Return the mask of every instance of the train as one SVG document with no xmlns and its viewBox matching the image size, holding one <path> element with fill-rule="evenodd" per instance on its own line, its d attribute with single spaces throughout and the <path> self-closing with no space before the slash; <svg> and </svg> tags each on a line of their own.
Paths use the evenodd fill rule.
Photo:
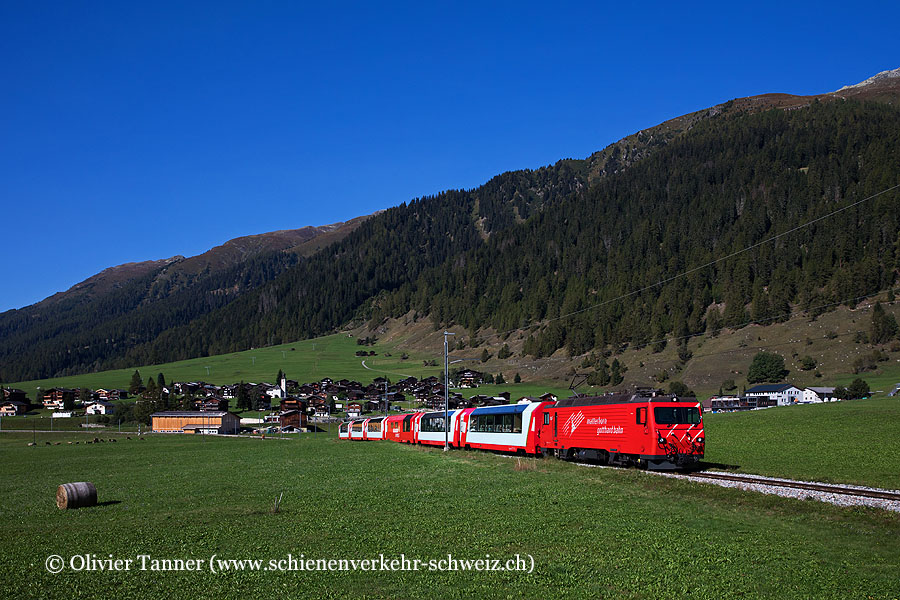
<svg viewBox="0 0 900 600">
<path fill-rule="evenodd" d="M 532 401 L 525 399 L 515 404 L 451 410 L 446 413 L 446 428 L 444 411 L 408 413 L 351 420 L 339 424 L 339 438 L 354 441 L 386 440 L 400 443 L 444 446 L 473 450 L 485 450 L 531 456 L 554 456 L 561 459 L 586 461 L 609 465 L 632 466 L 654 470 L 688 470 L 697 467 L 705 452 L 705 439 L 701 404 L 693 397 L 636 392 L 610 394 L 599 396 L 575 396 L 555 401 Z"/>
</svg>

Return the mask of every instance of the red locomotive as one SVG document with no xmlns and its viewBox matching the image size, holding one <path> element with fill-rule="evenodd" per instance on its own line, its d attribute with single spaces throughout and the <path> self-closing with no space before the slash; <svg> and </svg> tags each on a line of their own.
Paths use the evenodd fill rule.
<svg viewBox="0 0 900 600">
<path fill-rule="evenodd" d="M 655 469 L 689 468 L 696 465 L 704 455 L 705 442 L 700 403 L 694 398 L 631 394 L 614 394 L 594 397 L 574 397 L 558 401 L 544 410 L 540 436 L 540 447 L 546 453 L 553 453 L 560 458 L 595 460 L 605 464 L 633 465 Z"/>
</svg>

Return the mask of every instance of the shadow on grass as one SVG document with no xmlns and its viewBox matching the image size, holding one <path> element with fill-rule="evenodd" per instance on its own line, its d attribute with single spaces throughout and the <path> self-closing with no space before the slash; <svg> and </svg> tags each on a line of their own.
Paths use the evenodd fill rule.
<svg viewBox="0 0 900 600">
<path fill-rule="evenodd" d="M 740 468 L 740 465 L 734 465 L 719 463 L 700 461 L 697 466 L 694 470 L 699 471 L 703 471 L 712 469 L 731 470 L 736 470 Z"/>
<path fill-rule="evenodd" d="M 123 501 L 115 500 L 108 500 L 110 501 L 99 502 L 95 505 L 98 506 L 108 506 L 120 504 Z"/>
</svg>

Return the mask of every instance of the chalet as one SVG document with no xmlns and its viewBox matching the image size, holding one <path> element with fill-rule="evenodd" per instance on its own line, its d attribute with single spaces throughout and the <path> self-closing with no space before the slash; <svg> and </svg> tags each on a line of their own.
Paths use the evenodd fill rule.
<svg viewBox="0 0 900 600">
<path fill-rule="evenodd" d="M 114 402 L 128 397 L 127 391 L 118 389 L 105 389 L 101 388 L 96 390 L 95 391 L 96 399 L 105 402 Z"/>
<path fill-rule="evenodd" d="M 469 401 L 464 398 L 460 393 L 450 393 L 448 399 L 449 410 L 455 410 L 458 408 L 465 408 L 469 406 Z M 430 410 L 444 410 L 444 400 L 443 396 L 432 396 L 423 401 L 423 406 Z"/>
<path fill-rule="evenodd" d="M 0 403 L 0 417 L 21 415 L 26 413 L 28 409 L 28 404 L 17 400 L 5 400 Z"/>
<path fill-rule="evenodd" d="M 114 414 L 115 410 L 115 406 L 109 402 L 98 400 L 87 405 L 85 411 L 87 415 L 103 415 Z"/>
<path fill-rule="evenodd" d="M 364 407 L 365 412 L 383 412 L 385 409 L 384 405 L 385 403 L 382 399 L 370 399 L 365 402 Z"/>
<path fill-rule="evenodd" d="M 280 408 L 282 412 L 293 410 L 306 414 L 307 410 L 308 402 L 302 399 L 294 397 L 289 397 L 281 400 Z M 321 399 L 323 404 L 328 404 L 322 399 Z"/>
<path fill-rule="evenodd" d="M 307 423 L 307 416 L 304 412 L 297 410 L 289 410 L 287 411 L 282 411 L 279 416 L 279 425 L 282 429 L 288 427 L 294 427 L 298 429 L 306 428 Z"/>
<path fill-rule="evenodd" d="M 239 432 L 240 420 L 238 416 L 226 411 L 212 412 L 178 411 L 165 411 L 151 414 L 152 431 L 158 433 L 225 434 Z"/>
<path fill-rule="evenodd" d="M 304 384 L 297 387 L 297 391 L 299 396 L 304 397 L 308 397 L 318 392 L 318 386 L 311 384 Z"/>
<path fill-rule="evenodd" d="M 459 388 L 472 388 L 477 387 L 482 381 L 483 377 L 483 373 L 469 369 L 465 369 L 458 372 L 457 376 Z"/>
<path fill-rule="evenodd" d="M 263 393 L 264 394 L 259 394 L 257 401 L 257 410 L 271 410 L 271 398 L 267 394 Z"/>
<path fill-rule="evenodd" d="M 411 392 L 415 388 L 418 383 L 418 379 L 414 377 L 410 377 L 399 381 L 395 384 L 395 388 L 399 391 L 404 392 Z"/>
<path fill-rule="evenodd" d="M 50 388 L 43 393 L 42 400 L 44 408 L 57 410 L 62 409 L 67 401 L 74 402 L 77 395 L 75 390 L 64 388 Z"/>
<path fill-rule="evenodd" d="M 197 406 L 200 411 L 207 412 L 228 412 L 229 402 L 226 398 L 211 396 L 206 398 L 195 402 L 195 406 Z"/>
<path fill-rule="evenodd" d="M 759 397 L 766 396 L 776 401 L 777 406 L 782 406 L 799 403 L 803 396 L 803 391 L 793 385 L 787 384 L 765 384 L 763 385 L 758 385 L 746 390 L 745 395 L 751 397 Z"/>
<path fill-rule="evenodd" d="M 366 393 L 360 389 L 351 389 L 346 392 L 346 399 L 350 401 L 360 401 L 366 397 Z"/>
<path fill-rule="evenodd" d="M 28 400 L 26 394 L 23 390 L 15 388 L 0 388 L 2 391 L 2 396 L 0 396 L 0 401 L 17 401 L 28 405 Z"/>
<path fill-rule="evenodd" d="M 362 413 L 362 405 L 358 402 L 352 402 L 348 403 L 346 412 L 348 417 L 359 417 Z"/>
</svg>

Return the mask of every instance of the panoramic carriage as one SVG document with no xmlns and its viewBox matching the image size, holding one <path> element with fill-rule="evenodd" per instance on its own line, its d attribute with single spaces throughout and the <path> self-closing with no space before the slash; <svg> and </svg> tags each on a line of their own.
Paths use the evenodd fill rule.
<svg viewBox="0 0 900 600">
<path fill-rule="evenodd" d="M 365 440 L 365 426 L 368 420 L 369 419 L 358 419 L 350 422 L 350 428 L 349 439 L 352 440 L 362 441 Z"/>
<path fill-rule="evenodd" d="M 415 421 L 410 421 L 415 425 L 414 438 L 415 443 L 429 445 L 444 445 L 446 440 L 451 447 L 460 447 L 460 426 L 461 418 L 476 409 L 464 409 L 448 411 L 449 429 L 445 434 L 445 411 L 439 411 L 424 413 Z"/>
<path fill-rule="evenodd" d="M 363 440 L 377 440 L 384 439 L 383 425 L 386 418 L 384 417 L 369 418 L 365 421 L 364 434 Z"/>
<path fill-rule="evenodd" d="M 598 397 L 574 397 L 558 401 L 543 411 L 538 444 L 545 453 L 555 453 L 559 458 L 596 460 L 608 464 L 632 465 L 656 469 L 691 468 L 704 456 L 705 442 L 700 403 L 694 398 L 632 394 L 612 394 Z"/>
<path fill-rule="evenodd" d="M 462 415 L 460 428 L 463 441 L 462 446 L 467 449 L 472 448 L 508 452 L 532 454 L 538 454 L 540 429 L 538 423 L 546 407 L 553 406 L 552 402 L 522 402 L 514 404 L 476 408 Z"/>
<path fill-rule="evenodd" d="M 338 435 L 339 439 L 349 439 L 350 435 L 350 427 L 351 423 L 349 421 L 345 421 L 340 423 L 338 429 Z"/>
</svg>

